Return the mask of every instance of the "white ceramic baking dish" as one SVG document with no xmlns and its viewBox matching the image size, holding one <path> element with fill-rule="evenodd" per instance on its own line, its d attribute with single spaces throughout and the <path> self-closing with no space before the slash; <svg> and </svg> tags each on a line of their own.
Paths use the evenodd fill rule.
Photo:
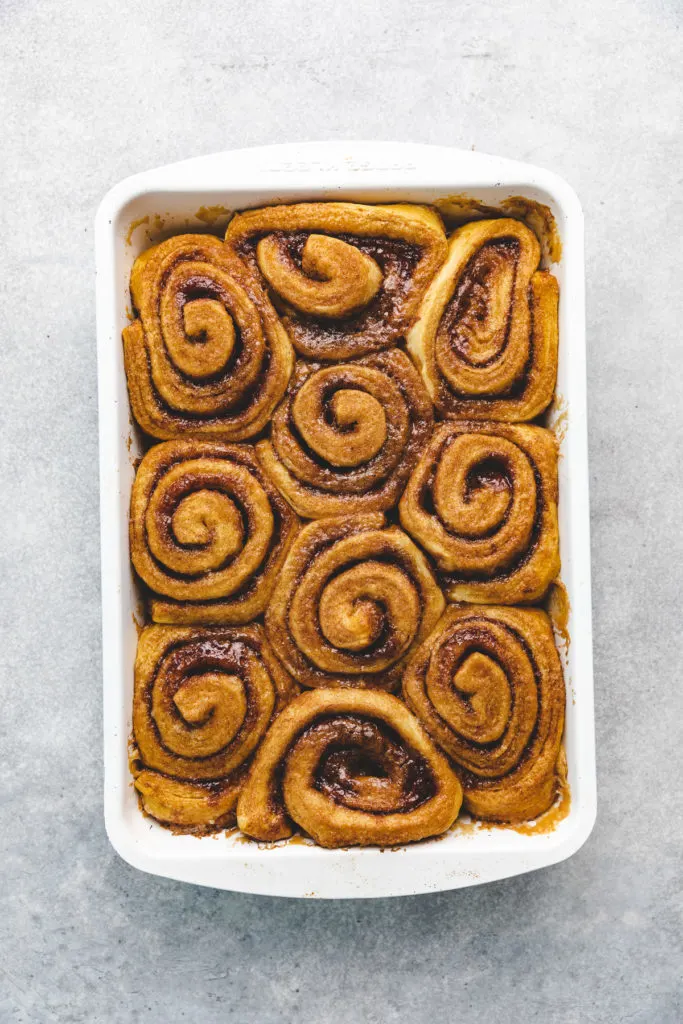
<svg viewBox="0 0 683 1024">
<path fill-rule="evenodd" d="M 96 220 L 97 296 L 100 438 L 104 700 L 105 819 L 108 836 L 120 856 L 139 869 L 159 875 L 228 890 L 297 897 L 342 898 L 416 894 L 468 886 L 522 873 L 567 859 L 586 841 L 596 814 L 591 627 L 588 477 L 586 430 L 583 217 L 577 196 L 563 180 L 545 170 L 495 157 L 447 148 L 395 143 L 335 142 L 282 145 L 230 152 L 194 159 L 130 177 L 113 188 L 102 201 Z M 267 847 L 234 835 L 200 838 L 174 835 L 140 813 L 128 766 L 138 596 L 129 563 L 127 522 L 130 490 L 137 453 L 135 430 L 131 428 L 120 332 L 129 320 L 129 272 L 136 256 L 151 244 L 173 233 L 220 228 L 227 218 L 222 212 L 268 203 L 320 199 L 433 202 L 465 195 L 497 208 L 508 197 L 520 195 L 551 208 L 564 251 L 552 269 L 560 281 L 560 348 L 558 390 L 561 414 L 560 507 L 562 577 L 570 599 L 569 646 L 564 657 L 567 686 L 566 745 L 571 802 L 570 814 L 549 834 L 522 834 L 507 828 L 457 829 L 443 838 L 384 852 L 378 849 L 326 850 L 299 842 Z"/>
</svg>

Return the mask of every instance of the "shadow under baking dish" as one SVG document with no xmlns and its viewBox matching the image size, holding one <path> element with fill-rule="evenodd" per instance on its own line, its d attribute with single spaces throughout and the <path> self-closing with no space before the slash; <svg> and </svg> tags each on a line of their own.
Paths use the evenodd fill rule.
<svg viewBox="0 0 683 1024">
<path fill-rule="evenodd" d="M 96 225 L 98 365 L 99 386 L 104 694 L 105 824 L 117 853 L 135 867 L 159 875 L 228 890 L 297 897 L 341 898 L 404 895 L 452 889 L 511 876 L 567 859 L 586 841 L 595 820 L 596 800 L 593 704 L 585 375 L 583 219 L 577 196 L 563 180 L 543 169 L 477 153 L 399 143 L 336 142 L 298 144 L 229 152 L 183 162 L 126 179 L 110 191 L 99 208 Z M 497 211 L 524 218 L 543 239 L 544 259 L 560 283 L 558 397 L 545 420 L 560 439 L 559 514 L 563 582 L 568 603 L 568 620 L 557 634 L 567 689 L 565 740 L 570 807 L 554 829 L 491 827 L 461 819 L 446 835 L 403 847 L 326 850 L 299 838 L 272 845 L 255 843 L 235 832 L 203 837 L 173 834 L 140 813 L 128 765 L 134 662 L 140 604 L 128 557 L 128 508 L 135 463 L 145 441 L 131 425 L 120 334 L 130 318 L 129 276 L 134 259 L 145 249 L 169 235 L 206 230 L 220 235 L 231 211 L 252 206 L 313 199 L 436 204 L 451 222 Z"/>
</svg>

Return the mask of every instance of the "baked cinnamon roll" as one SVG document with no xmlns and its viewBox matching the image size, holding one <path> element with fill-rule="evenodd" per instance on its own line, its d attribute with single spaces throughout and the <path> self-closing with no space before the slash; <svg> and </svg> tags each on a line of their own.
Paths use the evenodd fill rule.
<svg viewBox="0 0 683 1024">
<path fill-rule="evenodd" d="M 440 414 L 447 418 L 517 421 L 531 420 L 547 407 L 553 396 L 557 371 L 558 331 L 558 284 L 552 274 L 538 269 L 542 251 L 535 235 L 523 223 L 508 218 L 468 223 L 451 235 L 447 260 L 433 280 L 421 304 L 417 321 L 407 334 L 408 349 L 420 369 L 431 396 Z"/>
<path fill-rule="evenodd" d="M 266 628 L 275 652 L 297 681 L 307 687 L 351 686 L 390 689 L 397 685 L 407 655 L 430 633 L 446 603 L 424 555 L 398 527 L 388 526 L 380 513 L 314 521 L 303 528 L 291 549 L 266 612 Z"/>
<path fill-rule="evenodd" d="M 130 516 L 130 550 L 135 570 L 151 590 L 151 615 L 155 622 L 222 624 L 240 624 L 252 620 L 265 609 L 288 550 L 298 528 L 298 518 L 267 477 L 249 446 L 188 439 L 162 443 L 149 450 L 142 460 L 133 485 Z"/>
<path fill-rule="evenodd" d="M 402 844 L 442 833 L 455 821 L 463 794 L 458 780 L 419 723 L 398 698 L 379 692 L 337 689 L 305 693 L 292 702 L 273 724 L 259 750 L 239 800 L 237 813 L 240 830 L 258 840 L 272 841 L 290 837 L 296 824 L 324 847 Z"/>
<path fill-rule="evenodd" d="M 560 569 L 557 505 L 558 491 L 556 442 L 553 435 L 544 428 L 523 424 L 448 422 L 437 427 L 408 484 L 399 505 L 401 524 L 435 560 L 440 572 L 440 580 L 450 601 L 515 604 L 534 601 L 542 596 Z"/>
<path fill-rule="evenodd" d="M 135 262 L 131 276 L 131 294 L 138 318 L 123 331 L 125 364 L 132 412 L 142 429 L 155 438 L 171 438 L 188 435 L 232 441 L 250 438 L 263 428 L 284 393 L 293 367 L 293 353 L 287 336 L 260 283 L 220 239 L 205 235 L 182 235 L 171 238 L 143 253 Z"/>
<path fill-rule="evenodd" d="M 565 713 L 564 681 L 550 621 L 542 610 L 483 606 L 449 607 L 434 631 L 412 659 L 403 679 L 403 697 L 432 736 L 454 763 L 464 788 L 464 807 L 477 817 L 500 822 L 519 822 L 535 818 L 550 808 L 559 789 L 557 771 Z"/>
<path fill-rule="evenodd" d="M 252 210 L 236 215 L 227 227 L 226 242 L 251 266 L 262 275 L 284 314 L 284 324 L 299 354 L 317 360 L 344 360 L 390 347 L 403 337 L 415 318 L 417 307 L 430 281 L 446 257 L 446 238 L 439 216 L 425 207 L 404 204 L 370 206 L 339 201 L 276 206 Z"/>
<path fill-rule="evenodd" d="M 430 434 L 433 422 L 432 406 L 418 373 L 404 352 L 394 349 L 330 367 L 300 361 L 287 394 L 273 416 L 271 438 L 256 445 L 259 459 L 284 496 L 301 516 L 315 518 L 384 510 L 395 504 Z"/>
<path fill-rule="evenodd" d="M 210 831 L 234 823 L 236 802 L 250 758 L 274 717 L 298 690 L 271 651 L 261 626 L 254 625 L 237 629 L 157 626 L 146 627 L 140 636 L 136 658 L 133 721 L 135 751 L 131 765 L 142 806 L 149 815 L 182 831 Z"/>
</svg>

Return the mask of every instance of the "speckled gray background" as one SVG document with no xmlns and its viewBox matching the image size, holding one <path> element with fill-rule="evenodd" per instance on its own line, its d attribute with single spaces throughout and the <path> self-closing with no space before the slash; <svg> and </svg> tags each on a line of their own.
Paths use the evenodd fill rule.
<svg viewBox="0 0 683 1024">
<path fill-rule="evenodd" d="M 683 308 L 681 289 L 681 7 L 675 0 L 573 0 L 509 3 L 420 0 L 172 3 L 168 0 L 1 0 L 0 159 L 0 319 L 3 399 L 0 403 L 2 639 L 0 1018 L 1 1022 L 218 1022 L 343 1024 L 434 1021 L 671 1024 L 682 1020 L 681 629 L 681 367 Z M 570 861 L 535 874 L 467 891 L 397 900 L 309 903 L 209 891 L 142 875 L 119 860 L 106 841 L 102 820 L 96 403 L 92 230 L 95 207 L 111 184 L 133 172 L 194 155 L 245 145 L 327 137 L 411 140 L 478 148 L 544 165 L 567 177 L 583 199 L 587 224 L 589 382 L 599 793 L 599 821 L 589 843 Z"/>
</svg>

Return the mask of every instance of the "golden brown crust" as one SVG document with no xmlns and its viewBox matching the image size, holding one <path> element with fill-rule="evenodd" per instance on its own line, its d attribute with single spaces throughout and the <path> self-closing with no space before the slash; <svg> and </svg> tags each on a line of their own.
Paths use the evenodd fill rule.
<svg viewBox="0 0 683 1024">
<path fill-rule="evenodd" d="M 136 756 L 133 761 L 135 785 L 147 814 L 180 830 L 212 830 L 233 822 L 238 793 L 244 780 L 245 766 L 271 722 L 298 689 L 274 656 L 261 626 L 253 625 L 237 629 L 196 627 L 151 626 L 143 630 L 139 639 L 135 668 L 133 723 Z"/>
<path fill-rule="evenodd" d="M 322 846 L 387 845 L 438 835 L 453 824 L 463 799 L 470 813 L 486 820 L 517 823 L 543 815 L 556 796 L 565 700 L 562 672 L 548 617 L 537 609 L 501 607 L 538 601 L 559 572 L 557 443 L 549 431 L 525 423 L 547 408 L 554 392 L 558 345 L 558 285 L 553 275 L 541 270 L 539 241 L 525 225 L 508 217 L 465 224 L 447 240 L 439 216 L 424 206 L 313 202 L 249 210 L 233 217 L 223 241 L 208 235 L 179 235 L 144 252 L 132 267 L 131 292 L 138 317 L 124 332 L 124 355 L 132 412 L 145 432 L 168 441 L 149 450 L 140 463 L 131 496 L 131 560 L 148 589 L 153 621 L 178 624 L 148 627 L 141 632 L 135 670 L 133 775 L 143 811 L 175 830 L 203 834 L 234 823 L 258 841 L 283 840 L 298 826 Z M 403 701 L 382 691 L 400 687 Z"/>
<path fill-rule="evenodd" d="M 292 702 L 270 729 L 257 754 L 238 804 L 238 825 L 243 832 L 259 840 L 272 841 L 291 836 L 294 822 L 324 847 L 407 843 L 444 832 L 456 818 L 463 792 L 453 772 L 421 726 L 399 699 L 380 692 L 337 689 L 305 693 Z"/>
<path fill-rule="evenodd" d="M 276 653 L 297 681 L 307 687 L 353 686 L 392 689 L 397 683 L 407 655 L 430 632 L 446 605 L 425 556 L 397 526 L 387 527 L 382 514 L 368 514 L 335 519 L 318 520 L 304 527 L 291 549 L 266 613 L 266 629 Z"/>
<path fill-rule="evenodd" d="M 403 680 L 403 698 L 456 766 L 465 790 L 464 805 L 475 816 L 500 822 L 518 822 L 535 818 L 549 808 L 557 794 L 557 767 L 565 715 L 565 691 L 561 667 L 548 617 L 541 610 L 485 606 L 473 607 L 449 607 L 436 628 L 411 661 Z"/>
<path fill-rule="evenodd" d="M 370 206 L 352 203 L 324 202 L 276 206 L 246 211 L 234 217 L 227 228 L 226 241 L 256 271 L 263 275 L 284 313 L 284 324 L 297 351 L 307 358 L 319 360 L 344 360 L 394 346 L 415 320 L 418 305 L 429 282 L 446 257 L 446 238 L 439 216 L 425 207 L 404 204 Z"/>
<path fill-rule="evenodd" d="M 187 439 L 156 445 L 146 453 L 138 469 L 131 496 L 130 527 L 131 558 L 138 574 L 152 591 L 151 610 L 154 622 L 237 624 L 250 621 L 265 610 L 287 551 L 298 529 L 298 519 L 260 467 L 251 446 Z"/>
<path fill-rule="evenodd" d="M 448 258 L 432 282 L 422 302 L 417 321 L 407 335 L 408 348 L 422 374 L 437 409 L 445 418 L 521 421 L 532 420 L 552 401 L 557 371 L 558 331 L 558 284 L 550 273 L 538 270 L 541 253 L 535 234 L 519 221 L 505 218 L 468 223 L 450 237 Z"/>
<path fill-rule="evenodd" d="M 125 364 L 132 412 L 142 429 L 157 439 L 191 435 L 233 441 L 252 437 L 264 427 L 285 390 L 293 367 L 293 354 L 289 340 L 259 282 L 221 240 L 207 235 L 182 235 L 171 238 L 143 253 L 135 262 L 131 276 L 131 294 L 139 317 L 123 331 Z"/>
<path fill-rule="evenodd" d="M 259 459 L 282 493 L 299 514 L 309 519 L 385 510 L 395 504 L 431 432 L 433 423 L 432 405 L 417 372 L 404 352 L 395 349 L 334 366 L 299 362 L 286 397 L 273 416 L 271 438 L 256 445 Z"/>
<path fill-rule="evenodd" d="M 410 479 L 399 506 L 402 525 L 435 560 L 441 572 L 440 579 L 450 600 L 509 604 L 531 602 L 541 597 L 560 569 L 557 509 L 557 450 L 554 436 L 543 428 L 522 424 L 447 422 L 438 427 Z"/>
</svg>

